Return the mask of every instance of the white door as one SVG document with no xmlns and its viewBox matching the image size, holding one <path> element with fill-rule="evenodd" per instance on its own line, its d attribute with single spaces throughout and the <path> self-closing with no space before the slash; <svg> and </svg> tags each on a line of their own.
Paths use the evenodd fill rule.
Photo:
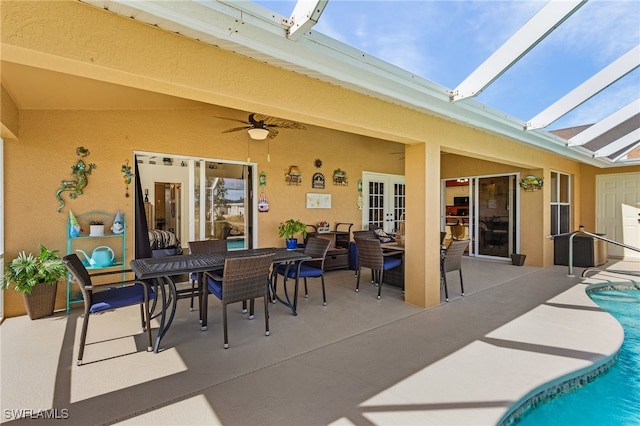
<svg viewBox="0 0 640 426">
<path fill-rule="evenodd" d="M 405 211 L 405 177 L 400 175 L 393 175 L 367 172 L 363 172 L 363 213 L 362 217 L 363 229 L 367 229 L 371 225 L 377 228 L 381 228 L 388 233 L 395 233 L 398 227 L 398 222 L 403 219 L 402 216 Z"/>
<path fill-rule="evenodd" d="M 596 225 L 597 232 L 605 234 L 606 238 L 620 242 L 633 247 L 640 247 L 640 173 L 629 173 L 623 174 L 597 175 L 597 187 L 596 202 L 597 206 Z M 612 257 L 640 260 L 640 253 L 608 243 L 608 254 Z"/>
</svg>

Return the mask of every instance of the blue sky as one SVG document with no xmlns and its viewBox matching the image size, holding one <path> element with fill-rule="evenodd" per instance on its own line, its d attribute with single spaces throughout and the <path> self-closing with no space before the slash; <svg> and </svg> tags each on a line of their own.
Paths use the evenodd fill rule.
<svg viewBox="0 0 640 426">
<path fill-rule="evenodd" d="M 330 0 L 314 30 L 336 39 L 450 89 L 454 88 L 544 5 L 546 1 L 498 1 L 444 0 L 436 1 Z M 531 118 L 588 78 L 640 43 L 640 0 L 591 0 L 475 99 L 524 121 Z M 550 126 L 547 130 L 597 122 L 640 96 L 640 68 L 631 73 Z M 259 4 L 288 18 L 297 1 L 255 0 Z"/>
</svg>

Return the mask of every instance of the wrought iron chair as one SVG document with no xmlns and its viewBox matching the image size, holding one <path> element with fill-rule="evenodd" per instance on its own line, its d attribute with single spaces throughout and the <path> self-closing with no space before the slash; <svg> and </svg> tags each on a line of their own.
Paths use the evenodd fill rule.
<svg viewBox="0 0 640 426">
<path fill-rule="evenodd" d="M 130 280 L 120 281 L 99 285 L 101 291 L 95 292 L 91 277 L 104 276 L 116 274 L 122 274 L 122 270 L 99 273 L 90 275 L 81 261 L 75 253 L 65 256 L 62 260 L 74 279 L 78 283 L 84 299 L 84 316 L 77 362 L 79 367 L 82 363 L 90 315 L 106 311 L 134 305 L 140 305 L 141 321 L 143 329 L 147 333 L 148 351 L 152 351 L 152 342 L 150 320 L 149 300 L 155 299 L 156 295 L 152 288 L 148 283 L 138 280 Z"/>
<path fill-rule="evenodd" d="M 445 300 L 449 302 L 446 274 L 449 272 L 459 270 L 461 291 L 461 295 L 464 296 L 464 291 L 461 259 L 466 249 L 469 244 L 469 240 L 453 240 L 444 252 L 441 258 L 441 280 L 444 286 L 445 294 Z"/>
<path fill-rule="evenodd" d="M 189 241 L 189 249 L 191 254 L 204 254 L 227 253 L 227 242 L 225 239 L 221 240 L 210 240 Z M 179 298 L 183 298 L 190 297 L 191 301 L 190 306 L 190 310 L 193 311 L 193 302 L 194 296 L 198 296 L 198 307 L 202 313 L 202 296 L 203 288 L 199 285 L 202 283 L 203 273 L 190 272 L 191 289 L 180 290 Z M 222 270 L 215 272 L 222 277 Z M 195 289 L 195 284 L 198 283 L 198 290 Z M 200 314 L 200 321 L 202 318 L 202 314 Z"/>
<path fill-rule="evenodd" d="M 378 293 L 377 298 L 381 299 L 381 290 L 383 282 L 383 275 L 384 271 L 400 266 L 402 263 L 402 259 L 395 256 L 403 253 L 396 251 L 383 252 L 379 239 L 357 239 L 355 240 L 358 251 L 358 263 L 356 273 L 356 287 L 355 291 L 359 292 L 360 277 L 362 268 L 369 268 L 372 272 L 372 279 L 373 283 L 378 285 Z"/>
<path fill-rule="evenodd" d="M 241 257 L 226 257 L 224 267 L 224 273 L 222 277 L 212 272 L 205 272 L 206 285 L 204 287 L 202 309 L 202 331 L 207 329 L 208 294 L 212 293 L 222 302 L 223 308 L 224 344 L 225 349 L 229 347 L 228 340 L 227 313 L 227 304 L 250 300 L 249 319 L 254 319 L 254 304 L 256 298 L 264 298 L 265 324 L 265 335 L 269 336 L 269 319 L 267 290 L 269 284 L 270 268 L 276 253 L 267 253 L 269 254 Z"/>
<path fill-rule="evenodd" d="M 327 302 L 324 275 L 324 264 L 327 252 L 330 246 L 331 241 L 327 239 L 316 237 L 309 237 L 304 248 L 304 253 L 312 258 L 311 259 L 299 262 L 295 265 L 280 264 L 276 269 L 274 277 L 274 294 L 277 286 L 277 276 L 281 274 L 284 278 L 285 293 L 288 278 L 295 279 L 296 283 L 294 293 L 294 297 L 293 310 L 297 312 L 298 282 L 300 277 L 304 279 L 305 294 L 305 298 L 308 298 L 307 278 L 320 278 L 322 283 L 323 303 L 326 307 Z"/>
</svg>

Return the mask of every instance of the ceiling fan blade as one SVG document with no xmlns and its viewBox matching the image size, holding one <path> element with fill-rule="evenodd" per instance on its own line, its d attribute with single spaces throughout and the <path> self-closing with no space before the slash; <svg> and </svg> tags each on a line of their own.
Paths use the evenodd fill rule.
<svg viewBox="0 0 640 426">
<path fill-rule="evenodd" d="M 225 130 L 220 133 L 227 133 L 239 131 L 243 130 L 247 130 L 253 128 L 253 126 L 245 126 L 241 127 L 238 127 Z"/>
<path fill-rule="evenodd" d="M 278 131 L 276 128 L 272 127 L 267 127 L 268 133 L 269 131 L 268 137 L 269 139 L 273 139 L 278 135 Z"/>
<path fill-rule="evenodd" d="M 305 130 L 306 129 L 302 124 L 292 121 L 260 114 L 253 114 L 253 120 L 259 123 L 262 122 L 264 126 L 269 127 L 277 127 L 287 129 Z"/>
<path fill-rule="evenodd" d="M 212 117 L 237 122 L 250 126 L 253 124 L 249 122 L 244 120 L 236 119 L 225 117 L 218 116 L 214 116 Z"/>
</svg>

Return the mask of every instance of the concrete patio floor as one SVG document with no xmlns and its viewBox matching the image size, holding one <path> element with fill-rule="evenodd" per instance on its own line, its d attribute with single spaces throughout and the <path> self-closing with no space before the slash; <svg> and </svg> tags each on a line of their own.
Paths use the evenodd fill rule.
<svg viewBox="0 0 640 426">
<path fill-rule="evenodd" d="M 425 425 L 496 424 L 519 401 L 549 383 L 578 371 L 589 370 L 613 357 L 623 341 L 622 329 L 612 317 L 598 308 L 584 293 L 588 282 L 632 279 L 618 274 L 600 273 L 583 283 L 580 268 L 575 268 L 576 277 L 567 277 L 567 266 L 539 268 L 465 257 L 463 262 L 466 296 L 461 298 L 456 272 L 449 277 L 450 302 L 426 310 L 404 303 L 401 290 L 385 285 L 381 300 L 376 300 L 376 287 L 361 284 L 361 293 L 354 293 L 355 280 L 353 270 L 326 272 L 328 305 L 323 307 L 319 281 L 310 280 L 310 299 L 300 298 L 297 318 L 281 304 L 270 305 L 271 336 L 265 338 L 262 304 L 256 303 L 256 318 L 250 322 L 235 305 L 229 306 L 229 349 L 223 349 L 221 306 L 213 297 L 209 304 L 209 331 L 200 331 L 197 311 L 190 312 L 188 300 L 180 300 L 176 318 L 157 355 L 146 351 L 146 341 L 139 327 L 139 312 L 136 306 L 91 317 L 83 366 L 75 366 L 81 325 L 81 309 L 33 322 L 25 316 L 5 320 L 0 328 L 1 403 L 2 421 L 15 425 L 34 421 L 33 416 L 51 408 L 67 424 L 103 424 L 346 425 Z M 612 268 L 640 269 L 639 264 L 612 261 Z"/>
</svg>

